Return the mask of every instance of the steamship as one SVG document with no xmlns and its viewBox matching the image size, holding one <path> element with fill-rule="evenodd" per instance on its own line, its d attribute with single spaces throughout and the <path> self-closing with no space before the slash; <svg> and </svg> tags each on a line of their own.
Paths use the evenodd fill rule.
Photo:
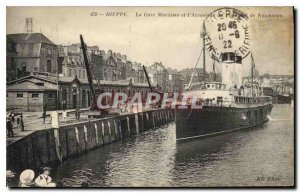
<svg viewBox="0 0 300 193">
<path fill-rule="evenodd" d="M 221 70 L 221 81 L 208 81 L 198 82 L 192 84 L 193 74 L 189 84 L 184 92 L 187 100 L 184 102 L 185 108 L 182 108 L 183 99 L 176 107 L 175 112 L 176 134 L 176 141 L 182 141 L 188 139 L 197 138 L 216 135 L 242 129 L 253 128 L 267 122 L 273 106 L 271 96 L 264 96 L 259 83 L 253 81 L 253 73 L 255 66 L 254 60 L 251 53 L 251 69 L 252 81 L 244 82 L 242 80 L 242 58 L 231 52 L 227 52 L 222 54 L 219 62 Z M 203 69 L 205 75 L 205 46 L 203 42 L 203 48 L 202 52 L 203 56 Z M 198 108 L 193 108 L 193 104 L 197 104 Z"/>
</svg>

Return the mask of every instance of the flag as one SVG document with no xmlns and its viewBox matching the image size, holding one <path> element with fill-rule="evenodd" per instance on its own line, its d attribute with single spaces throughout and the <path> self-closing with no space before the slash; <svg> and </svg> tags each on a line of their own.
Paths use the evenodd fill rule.
<svg viewBox="0 0 300 193">
<path fill-rule="evenodd" d="M 203 38 L 204 39 L 207 34 L 206 31 L 205 22 L 203 22 L 203 28 L 201 34 L 200 33 L 201 38 Z"/>
<path fill-rule="evenodd" d="M 253 58 L 253 54 L 251 52 L 251 63 L 252 73 L 254 71 L 255 67 L 255 63 Z"/>
</svg>

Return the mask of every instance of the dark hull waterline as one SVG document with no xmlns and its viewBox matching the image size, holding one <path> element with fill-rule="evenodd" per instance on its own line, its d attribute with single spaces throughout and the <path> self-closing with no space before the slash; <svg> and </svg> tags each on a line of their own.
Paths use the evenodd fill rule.
<svg viewBox="0 0 300 193">
<path fill-rule="evenodd" d="M 225 107 L 209 106 L 204 106 L 203 109 L 192 110 L 180 109 L 176 109 L 175 119 L 176 127 L 176 140 L 181 141 L 190 139 L 197 138 L 212 136 L 226 133 L 236 131 L 236 130 L 247 129 L 261 125 L 268 121 L 268 115 L 270 114 L 272 109 L 272 105 L 261 106 L 244 108 Z"/>
</svg>

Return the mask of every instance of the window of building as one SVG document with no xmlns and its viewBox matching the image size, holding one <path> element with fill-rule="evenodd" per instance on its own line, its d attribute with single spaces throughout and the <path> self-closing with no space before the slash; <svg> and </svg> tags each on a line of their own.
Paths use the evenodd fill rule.
<svg viewBox="0 0 300 193">
<path fill-rule="evenodd" d="M 47 50 L 47 54 L 50 55 L 52 55 L 52 49 L 48 48 Z"/>
<path fill-rule="evenodd" d="M 52 61 L 51 60 L 47 60 L 47 72 L 52 72 Z"/>
<path fill-rule="evenodd" d="M 23 93 L 17 93 L 17 98 L 23 98 Z"/>
<path fill-rule="evenodd" d="M 76 76 L 77 74 L 76 69 L 73 69 L 73 76 Z"/>
<path fill-rule="evenodd" d="M 64 89 L 62 91 L 62 100 L 66 100 L 67 98 L 67 91 L 68 90 Z"/>
<path fill-rule="evenodd" d="M 32 98 L 38 98 L 39 97 L 39 93 L 32 93 Z"/>
<path fill-rule="evenodd" d="M 85 106 L 86 98 L 86 91 L 84 89 L 82 92 L 82 102 Z"/>
<path fill-rule="evenodd" d="M 35 85 L 42 86 L 44 86 L 44 82 L 36 82 Z"/>
<path fill-rule="evenodd" d="M 78 76 L 80 79 L 81 77 L 82 71 L 79 69 Z"/>
<path fill-rule="evenodd" d="M 83 72 L 83 79 L 85 79 L 86 75 L 85 77 L 86 74 L 84 69 Z"/>
<path fill-rule="evenodd" d="M 26 72 L 27 68 L 26 70 L 26 64 L 27 66 L 26 62 L 22 62 L 21 67 L 22 65 L 22 71 L 25 72 Z"/>
<path fill-rule="evenodd" d="M 69 69 L 69 73 L 68 76 L 71 77 L 72 75 L 72 69 Z"/>
<path fill-rule="evenodd" d="M 15 68 L 14 58 L 12 57 L 10 59 L 10 63 L 13 71 Z"/>
<path fill-rule="evenodd" d="M 53 99 L 54 98 L 54 94 L 52 93 L 48 93 L 48 99 Z"/>
</svg>

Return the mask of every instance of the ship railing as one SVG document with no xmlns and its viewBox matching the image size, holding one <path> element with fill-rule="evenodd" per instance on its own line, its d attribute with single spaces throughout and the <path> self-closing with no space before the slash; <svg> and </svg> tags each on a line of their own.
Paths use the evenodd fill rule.
<svg viewBox="0 0 300 193">
<path fill-rule="evenodd" d="M 239 104 L 250 104 L 261 105 L 272 104 L 272 98 L 268 96 L 256 97 L 250 97 L 238 96 L 234 96 L 234 103 Z"/>
</svg>

